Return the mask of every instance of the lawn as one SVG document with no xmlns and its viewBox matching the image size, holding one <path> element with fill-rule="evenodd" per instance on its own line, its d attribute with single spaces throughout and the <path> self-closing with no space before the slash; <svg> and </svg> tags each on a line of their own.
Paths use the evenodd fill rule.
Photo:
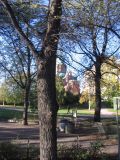
<svg viewBox="0 0 120 160">
<path fill-rule="evenodd" d="M 23 111 L 17 110 L 12 110 L 8 109 L 0 108 L 0 120 L 7 120 L 11 119 L 22 120 L 23 115 Z M 28 113 L 28 119 L 31 120 L 36 120 L 38 117 L 38 115 L 33 113 Z"/>
<path fill-rule="evenodd" d="M 12 108 L 23 109 L 24 106 L 20 105 L 22 106 L 18 105 L 14 106 L 15 105 L 10 105 L 6 104 L 8 105 L 5 104 L 4 106 L 2 105 L 0 105 L 0 107 L 5 108 Z"/>
<path fill-rule="evenodd" d="M 3 120 L 14 119 L 14 118 L 18 120 L 22 120 L 23 112 L 24 111 L 18 110 L 14 110 L 6 109 L 2 107 L 2 109 L 0 106 L 0 120 Z M 78 115 L 92 115 L 94 114 L 94 110 L 92 109 L 93 110 L 83 109 L 78 109 L 77 112 Z M 58 113 L 58 117 L 59 115 L 62 116 L 62 115 L 65 116 L 63 115 L 70 116 L 71 116 L 74 110 L 75 109 L 70 109 L 69 114 L 67 109 L 59 109 Z M 38 118 L 38 117 L 37 113 L 32 113 L 32 112 L 30 113 L 29 111 L 28 115 L 28 119 L 31 120 L 37 120 Z M 113 112 L 113 115 L 116 115 L 116 111 L 112 109 L 108 109 L 109 112 Z M 119 114 L 120 116 L 120 112 L 119 110 Z"/>
<path fill-rule="evenodd" d="M 21 111 L 11 110 L 0 108 L 0 120 L 6 120 L 15 118 L 18 119 L 22 119 L 23 112 Z"/>
<path fill-rule="evenodd" d="M 118 111 L 113 109 L 114 108 L 109 108 L 108 111 L 116 113 Z"/>
<path fill-rule="evenodd" d="M 78 109 L 77 112 L 77 114 L 85 114 L 90 115 L 94 114 L 94 109 L 89 110 L 87 109 Z M 64 114 L 71 115 L 72 114 L 72 110 L 73 110 L 75 109 L 70 109 L 70 110 L 69 114 L 67 109 L 59 109 L 58 114 L 59 115 L 66 115 Z M 117 111 L 111 108 L 106 109 L 109 111 L 107 112 L 112 112 L 114 116 L 115 114 L 116 116 Z M 120 111 L 119 109 L 118 114 L 120 117 Z"/>
<path fill-rule="evenodd" d="M 115 110 L 111 108 L 108 109 L 109 112 L 113 112 L 113 115 L 116 115 L 117 114 L 117 110 Z M 120 117 L 120 110 L 118 110 L 118 114 Z"/>
<path fill-rule="evenodd" d="M 77 114 L 91 114 L 89 115 L 94 114 L 94 110 L 82 109 L 78 109 L 77 112 Z M 73 111 L 74 113 L 74 109 L 70 109 L 69 114 L 67 109 L 60 109 L 59 108 L 58 115 L 63 115 L 61 114 L 65 115 L 66 114 L 71 115 L 72 113 Z"/>
<path fill-rule="evenodd" d="M 0 120 L 7 120 L 12 119 L 21 120 L 23 115 L 23 111 L 17 110 L 13 110 L 2 108 L 0 108 Z M 92 110 L 89 111 L 88 109 L 78 109 L 77 112 L 77 114 L 81 115 L 82 114 L 88 114 L 86 115 L 90 114 L 94 114 L 94 111 Z M 70 109 L 70 110 L 69 114 L 67 109 L 61 109 L 58 111 L 58 115 L 72 115 L 72 113 L 74 109 Z M 28 119 L 31 120 L 36 120 L 38 117 L 38 115 L 33 113 L 28 113 Z"/>
</svg>

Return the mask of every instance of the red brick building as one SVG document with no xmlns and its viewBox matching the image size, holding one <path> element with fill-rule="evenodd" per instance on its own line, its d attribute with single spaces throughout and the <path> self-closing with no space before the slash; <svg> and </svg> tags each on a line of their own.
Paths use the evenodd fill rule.
<svg viewBox="0 0 120 160">
<path fill-rule="evenodd" d="M 67 72 L 67 66 L 64 64 L 59 64 L 61 63 L 57 64 L 57 69 L 56 67 L 57 73 L 57 75 L 63 78 L 64 86 L 66 92 L 70 92 L 75 95 L 79 95 L 80 93 L 80 89 L 79 80 L 78 82 L 77 77 L 73 76 L 73 73 L 71 71 Z"/>
</svg>

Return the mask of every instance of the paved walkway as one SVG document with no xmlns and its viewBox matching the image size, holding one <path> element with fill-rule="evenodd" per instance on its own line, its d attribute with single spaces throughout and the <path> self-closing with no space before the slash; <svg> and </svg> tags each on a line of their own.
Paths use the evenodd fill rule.
<svg viewBox="0 0 120 160">
<path fill-rule="evenodd" d="M 89 123 L 88 119 L 83 117 L 81 118 L 79 118 L 79 127 L 74 134 L 70 134 L 58 133 L 58 140 L 57 140 L 59 145 L 69 145 L 69 146 L 73 144 L 78 143 L 83 147 L 89 147 L 91 143 L 91 142 L 95 142 L 97 140 L 101 140 L 105 146 L 104 150 L 102 151 L 111 154 L 117 154 L 117 150 L 118 146 L 117 145 L 117 141 L 115 138 L 107 139 L 105 135 L 106 134 L 100 133 L 100 131 L 98 125 L 95 125 L 97 124 L 91 122 Z M 18 143 L 23 144 L 27 143 L 29 138 L 30 142 L 30 144 L 35 144 L 39 145 L 39 125 L 33 124 L 32 124 L 28 126 L 23 126 L 22 124 L 14 123 L 10 123 L 0 122 L 0 141 L 4 141 L 13 140 Z"/>
<path fill-rule="evenodd" d="M 101 115 L 113 115 L 115 113 L 113 112 L 108 111 L 108 109 L 104 108 L 102 109 L 101 110 Z"/>
</svg>

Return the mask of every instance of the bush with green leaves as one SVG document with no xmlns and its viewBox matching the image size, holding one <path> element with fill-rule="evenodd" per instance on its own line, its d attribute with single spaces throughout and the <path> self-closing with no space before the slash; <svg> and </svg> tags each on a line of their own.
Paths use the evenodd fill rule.
<svg viewBox="0 0 120 160">
<path fill-rule="evenodd" d="M 97 141 L 90 144 L 92 145 L 88 148 L 82 148 L 81 146 L 77 145 L 76 144 L 70 147 L 63 146 L 59 148 L 58 153 L 58 160 L 106 160 L 110 159 L 106 156 L 108 155 L 106 155 L 101 152 L 101 148 L 103 147 L 102 143 L 99 141 Z"/>
<path fill-rule="evenodd" d="M 33 160 L 38 160 L 39 154 L 39 148 L 34 147 L 30 147 L 28 148 L 27 144 L 26 147 L 22 145 L 14 144 L 10 142 L 3 142 L 1 143 L 0 144 L 0 160 L 31 160 L 35 159 Z"/>
<path fill-rule="evenodd" d="M 64 105 L 65 101 L 65 91 L 63 81 L 61 77 L 56 77 L 56 90 L 57 96 L 57 100 L 59 104 L 60 105 Z"/>
<path fill-rule="evenodd" d="M 117 157 L 112 157 L 105 155 L 107 154 L 102 153 L 102 147 L 104 147 L 99 139 L 98 141 L 94 142 L 92 142 L 89 148 L 83 148 L 77 143 L 71 146 L 58 146 L 58 160 L 110 160 L 115 160 L 116 158 Z M 38 160 L 39 158 L 39 147 L 38 147 L 27 145 L 14 144 L 10 142 L 4 142 L 0 143 L 0 160 Z"/>
<path fill-rule="evenodd" d="M 23 157 L 24 151 L 23 153 L 22 147 L 21 150 L 19 146 L 18 148 L 18 145 L 13 144 L 9 142 L 3 142 L 5 143 L 0 143 L 0 160 L 22 160 L 22 157 L 24 159 L 24 155 Z M 22 156 L 21 155 L 22 152 Z"/>
<path fill-rule="evenodd" d="M 81 96 L 77 95 L 73 95 L 72 93 L 68 92 L 65 91 L 64 86 L 63 79 L 61 77 L 57 77 L 56 80 L 56 86 L 57 96 L 57 100 L 60 106 L 65 105 L 69 105 L 78 104 L 79 102 L 79 97 Z"/>
<path fill-rule="evenodd" d="M 65 97 L 65 105 L 69 105 L 78 104 L 79 102 L 79 95 L 73 95 L 72 93 L 68 92 L 66 92 Z"/>
</svg>

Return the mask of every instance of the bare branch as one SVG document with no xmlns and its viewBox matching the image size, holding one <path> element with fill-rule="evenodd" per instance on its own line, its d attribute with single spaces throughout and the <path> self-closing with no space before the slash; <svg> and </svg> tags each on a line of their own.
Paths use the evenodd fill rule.
<svg viewBox="0 0 120 160">
<path fill-rule="evenodd" d="M 31 42 L 23 31 L 21 27 L 19 25 L 16 18 L 12 8 L 11 7 L 7 0 L 0 0 L 0 1 L 6 9 L 9 16 L 11 20 L 11 21 L 15 27 L 16 30 L 21 37 L 23 41 L 24 39 L 25 42 L 32 52 L 32 53 L 36 60 L 37 60 L 38 56 L 38 54 L 32 42 Z"/>
</svg>

